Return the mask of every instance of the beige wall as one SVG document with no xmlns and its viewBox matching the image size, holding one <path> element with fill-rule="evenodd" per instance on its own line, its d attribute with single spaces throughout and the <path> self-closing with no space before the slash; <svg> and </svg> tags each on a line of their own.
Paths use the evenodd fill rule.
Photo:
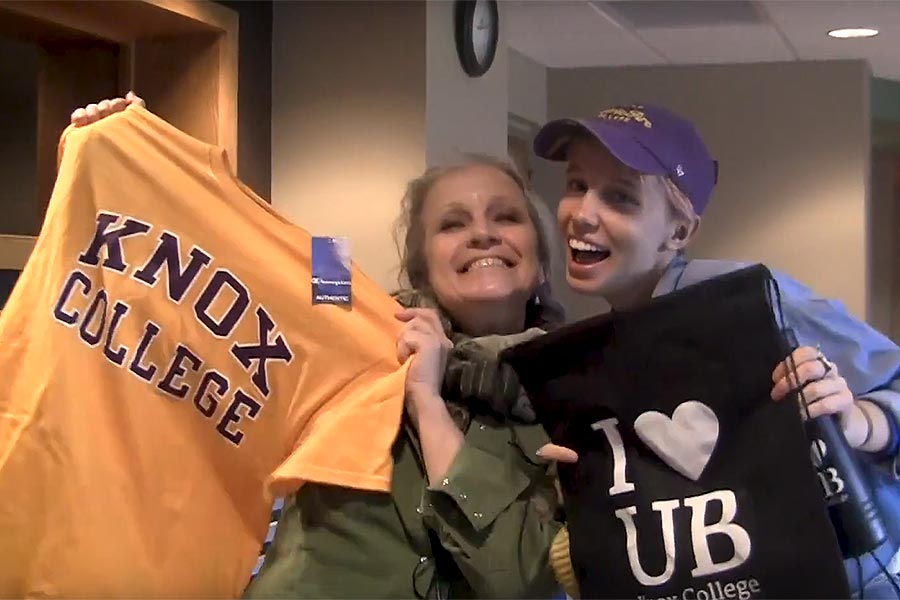
<svg viewBox="0 0 900 600">
<path fill-rule="evenodd" d="M 889 331 L 894 342 L 900 343 L 900 300 L 900 264 L 900 218 L 900 174 L 900 156 L 895 161 L 895 168 L 894 187 L 892 197 L 893 205 L 891 225 L 893 230 L 890 239 L 890 245 L 892 257 L 891 272 L 889 276 L 892 280 L 891 292 L 892 304 L 891 322 Z"/>
<path fill-rule="evenodd" d="M 453 38 L 453 2 L 364 1 L 274 2 L 272 98 L 272 195 L 274 207 L 315 235 L 349 235 L 355 261 L 369 275 L 389 291 L 397 286 L 397 255 L 391 234 L 406 183 L 430 165 L 457 157 L 459 152 L 478 151 L 502 156 L 506 154 L 508 95 L 508 54 L 503 27 L 503 6 L 501 2 L 501 39 L 492 69 L 484 76 L 475 80 L 465 75 L 459 64 Z"/>
<path fill-rule="evenodd" d="M 872 157 L 871 198 L 871 224 L 870 237 L 871 249 L 870 260 L 872 276 L 870 284 L 870 309 L 869 320 L 876 328 L 887 333 L 892 333 L 894 285 L 899 262 L 895 258 L 894 240 L 896 236 L 894 203 L 896 199 L 895 176 L 898 160 L 897 153 L 875 150 Z"/>
<path fill-rule="evenodd" d="M 420 173 L 425 165 L 426 130 L 425 111 L 426 99 L 425 4 L 417 2 L 278 2 L 274 3 L 272 101 L 272 195 L 275 208 L 315 235 L 349 235 L 354 259 L 363 270 L 386 288 L 396 287 L 396 254 L 390 234 L 406 181 Z"/>
<path fill-rule="evenodd" d="M 871 210 L 870 251 L 871 272 L 870 287 L 871 322 L 876 328 L 889 334 L 895 341 L 900 342 L 900 121 L 897 114 L 887 114 L 887 118 L 879 119 L 879 101 L 890 100 L 888 107 L 897 112 L 900 99 L 900 84 L 891 84 L 888 97 L 878 91 L 879 85 L 884 88 L 884 81 L 874 80 L 872 90 L 873 112 L 876 116 L 872 123 L 872 169 L 870 203 Z"/>
<path fill-rule="evenodd" d="M 695 121 L 720 164 L 720 181 L 691 252 L 693 256 L 760 261 L 800 279 L 820 293 L 843 301 L 856 316 L 867 315 L 867 191 L 870 139 L 868 86 L 869 74 L 866 63 L 855 61 L 673 67 L 610 68 L 550 70 L 548 76 L 548 117 L 594 114 L 599 108 L 616 103 L 643 101 L 665 105 Z M 584 316 L 603 308 L 593 299 L 567 294 L 559 287 L 572 316 Z M 561 170 L 553 167 L 552 184 L 562 189 Z M 553 205 L 558 194 L 546 193 Z"/>
</svg>

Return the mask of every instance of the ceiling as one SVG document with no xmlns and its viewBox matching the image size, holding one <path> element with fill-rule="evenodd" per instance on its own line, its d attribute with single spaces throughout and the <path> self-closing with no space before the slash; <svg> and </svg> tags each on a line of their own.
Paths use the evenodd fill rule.
<svg viewBox="0 0 900 600">
<path fill-rule="evenodd" d="M 613 1 L 537 0 L 510 0 L 505 3 L 506 29 L 511 48 L 551 68 L 602 66 L 729 63 L 845 59 L 868 59 L 876 76 L 900 80 L 900 0 L 635 0 Z M 881 34 L 873 38 L 840 40 L 826 36 L 829 30 L 843 27 L 868 27 L 878 29 Z"/>
</svg>

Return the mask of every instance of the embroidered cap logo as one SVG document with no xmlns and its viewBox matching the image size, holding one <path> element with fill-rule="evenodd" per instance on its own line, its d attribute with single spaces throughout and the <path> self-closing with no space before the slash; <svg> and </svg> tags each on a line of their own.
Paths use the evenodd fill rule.
<svg viewBox="0 0 900 600">
<path fill-rule="evenodd" d="M 619 107 L 607 109 L 600 112 L 598 116 L 603 119 L 629 123 L 633 121 L 643 124 L 647 129 L 652 128 L 652 123 L 646 115 L 641 105 L 630 107 Z"/>
</svg>

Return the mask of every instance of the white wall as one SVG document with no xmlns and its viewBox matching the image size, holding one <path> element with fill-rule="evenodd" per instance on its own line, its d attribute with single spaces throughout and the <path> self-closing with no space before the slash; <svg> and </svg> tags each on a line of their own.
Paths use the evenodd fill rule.
<svg viewBox="0 0 900 600">
<path fill-rule="evenodd" d="M 551 268 L 550 277 L 554 295 L 558 296 L 557 290 L 564 275 L 563 270 L 565 257 L 561 238 L 556 224 L 555 203 L 548 202 L 547 191 L 556 194 L 555 185 L 546 183 L 553 178 L 546 175 L 552 169 L 546 162 L 539 159 L 533 154 L 532 141 L 539 128 L 547 120 L 547 67 L 520 53 L 509 49 L 509 117 L 508 134 L 511 139 L 510 144 L 524 142 L 525 149 L 517 148 L 519 155 L 513 157 L 513 162 L 521 171 L 524 162 L 531 177 L 532 194 L 536 195 L 539 220 L 550 248 Z"/>
<path fill-rule="evenodd" d="M 547 115 L 547 67 L 510 48 L 508 65 L 509 77 L 508 112 L 531 123 L 539 125 L 543 123 Z"/>
<path fill-rule="evenodd" d="M 454 35 L 454 1 L 429 1 L 427 5 L 427 81 L 426 104 L 427 134 L 427 162 L 429 166 L 456 159 L 463 152 L 479 152 L 501 157 L 506 155 L 507 118 L 509 90 L 508 49 L 505 28 L 505 3 L 499 3 L 500 37 L 492 68 L 480 78 L 470 78 L 461 68 L 456 50 Z"/>
<path fill-rule="evenodd" d="M 695 121 L 720 165 L 720 181 L 690 254 L 697 256 L 760 261 L 804 281 L 819 293 L 842 300 L 856 316 L 867 316 L 867 191 L 870 139 L 867 64 L 859 61 L 700 66 L 569 69 L 551 69 L 548 74 L 548 117 L 588 115 L 612 104 L 640 101 L 665 105 Z M 599 304 L 593 299 L 564 293 L 562 299 L 575 317 L 597 312 Z M 561 168 L 555 167 L 544 186 L 563 190 Z M 549 193 L 551 204 L 557 203 L 559 194 Z"/>
</svg>

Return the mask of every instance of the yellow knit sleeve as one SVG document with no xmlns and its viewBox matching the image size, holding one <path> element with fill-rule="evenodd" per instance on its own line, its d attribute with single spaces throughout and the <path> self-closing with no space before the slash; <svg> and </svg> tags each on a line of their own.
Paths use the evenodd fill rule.
<svg viewBox="0 0 900 600">
<path fill-rule="evenodd" d="M 563 587 L 565 592 L 572 598 L 579 599 L 579 591 L 571 561 L 569 547 L 569 535 L 566 527 L 562 527 L 555 536 L 550 548 L 549 555 L 549 560 L 557 580 Z"/>
</svg>

